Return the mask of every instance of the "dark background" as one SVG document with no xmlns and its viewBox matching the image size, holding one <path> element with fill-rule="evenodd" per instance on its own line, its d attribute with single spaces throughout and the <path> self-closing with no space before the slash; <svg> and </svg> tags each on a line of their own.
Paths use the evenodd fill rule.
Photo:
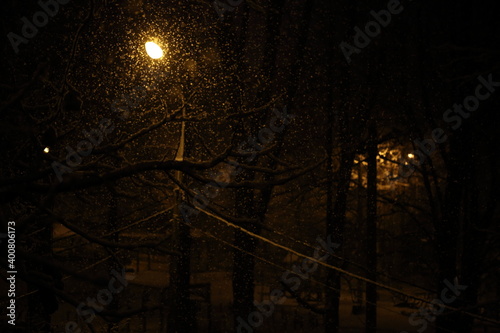
<svg viewBox="0 0 500 333">
<path fill-rule="evenodd" d="M 479 88 L 481 93 L 491 92 L 472 113 L 457 108 L 486 81 L 500 82 L 500 13 L 496 1 L 401 1 L 385 26 L 376 25 L 373 12 L 391 9 L 395 1 L 251 0 L 227 3 L 198 0 L 181 1 L 127 0 L 70 1 L 47 8 L 53 12 L 31 37 L 23 37 L 23 28 L 42 8 L 43 1 L 5 1 L 1 3 L 3 39 L 0 84 L 0 233 L 7 233 L 7 221 L 16 221 L 16 327 L 1 321 L 2 332 L 193 332 L 471 332 L 498 332 L 500 326 L 499 125 L 499 86 Z M 303 256 L 314 257 L 319 238 L 340 245 L 315 267 L 307 274 Z M 2 309 L 7 305 L 7 240 L 2 241 Z M 164 50 L 163 58 L 148 58 L 143 43 L 155 40 Z M 368 24 L 380 28 L 369 37 L 358 37 Z M 9 39 L 10 32 L 26 39 L 15 49 Z M 347 62 L 341 42 L 357 48 Z M 275 305 L 274 288 L 287 297 Z M 454 299 L 450 284 L 463 286 Z M 91 298 L 102 299 L 93 310 L 88 307 Z M 437 128 L 438 136 L 446 135 L 438 144 L 431 139 Z M 121 284 L 116 276 L 126 272 L 128 281 Z M 121 292 L 110 293 L 110 279 Z M 183 160 L 175 159 L 183 141 Z M 288 119 L 275 119 L 286 112 Z"/>
</svg>

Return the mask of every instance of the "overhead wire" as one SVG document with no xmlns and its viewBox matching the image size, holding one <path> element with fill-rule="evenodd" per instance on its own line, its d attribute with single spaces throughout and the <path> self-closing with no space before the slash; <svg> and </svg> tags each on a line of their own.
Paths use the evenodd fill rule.
<svg viewBox="0 0 500 333">
<path fill-rule="evenodd" d="M 425 287 L 423 287 L 415 284 L 390 275 L 379 271 L 374 271 L 369 269 L 363 265 L 350 260 L 335 254 L 330 254 L 335 258 L 341 261 L 343 261 L 362 269 L 367 272 L 374 273 L 378 275 L 383 276 L 392 280 L 403 283 L 416 288 L 435 294 L 438 292 Z M 304 241 L 298 240 L 288 235 L 278 231 L 268 226 L 267 225 L 267 229 L 276 234 L 283 237 L 288 238 L 288 239 L 312 249 L 316 249 L 314 246 Z M 321 248 L 322 253 L 326 253 L 326 251 Z"/>
<path fill-rule="evenodd" d="M 276 268 L 280 268 L 284 271 L 291 271 L 283 266 L 261 257 L 254 253 L 245 250 L 225 240 L 218 237 L 207 231 L 194 227 L 182 220 L 182 222 L 194 229 L 195 229 L 208 236 L 230 247 L 248 255 L 252 256 L 258 260 Z M 389 312 L 392 312 L 405 317 L 409 317 L 402 313 L 384 306 L 380 305 L 380 303 L 376 303 L 366 300 L 365 299 L 365 303 L 369 304 L 374 305 L 379 308 L 383 309 Z M 339 293 L 341 292 L 341 290 L 328 285 L 311 277 L 309 279 L 314 282 L 324 287 L 335 291 Z M 442 329 L 442 330 L 453 333 L 454 332 L 450 330 L 431 323 L 431 326 Z"/>
<path fill-rule="evenodd" d="M 288 252 L 312 261 L 317 263 L 323 266 L 354 278 L 374 285 L 378 287 L 422 302 L 428 304 L 433 305 L 432 301 L 429 301 L 421 297 L 409 294 L 403 291 L 384 284 L 350 272 L 344 269 L 323 262 L 313 257 L 305 255 L 297 251 L 254 233 L 244 228 L 222 218 L 197 206 L 196 209 L 220 221 L 233 228 L 243 232 L 251 236 Z M 481 321 L 488 322 L 500 325 L 500 321 L 465 311 L 442 303 L 441 306 L 449 310 L 456 311 L 474 318 Z"/>
<path fill-rule="evenodd" d="M 113 258 L 113 255 L 110 255 L 98 261 L 91 264 L 76 271 L 76 273 L 80 273 L 85 271 L 98 265 L 108 260 Z M 36 289 L 32 291 L 16 297 L 16 299 L 20 299 L 33 294 L 39 291 L 39 289 Z M 124 251 L 130 251 L 130 249 L 119 249 L 115 251 L 115 255 Z M 61 281 L 64 281 L 73 277 L 73 276 L 69 275 L 62 278 Z M 161 226 L 154 230 L 157 232 L 163 228 L 165 226 Z M 139 238 L 139 241 L 149 237 L 146 235 Z"/>
<path fill-rule="evenodd" d="M 349 263 L 368 272 L 376 274 L 398 282 L 403 283 L 408 285 L 425 291 L 433 294 L 437 294 L 437 291 L 433 290 L 429 288 L 423 287 L 413 283 L 390 275 L 382 272 L 373 271 L 362 265 L 345 258 L 341 257 L 337 255 L 331 255 L 339 260 Z M 273 229 L 266 225 L 266 229 L 279 235 L 287 238 L 299 244 L 301 244 L 314 250 L 314 247 L 306 242 L 297 240 L 290 236 L 280 232 Z M 181 183 L 177 181 L 167 173 L 173 182 L 182 189 L 186 193 L 190 196 L 194 198 L 194 194 L 185 186 Z M 325 252 L 324 250 L 321 251 Z"/>
<path fill-rule="evenodd" d="M 126 230 L 132 227 L 143 223 L 149 221 L 149 220 L 158 216 L 174 208 L 174 206 L 165 209 L 159 212 L 157 212 L 145 218 L 136 221 L 123 227 L 114 230 L 102 236 L 103 237 L 108 237 L 119 232 Z M 60 251 L 59 251 L 55 253 L 60 255 L 60 254 L 71 250 L 77 248 L 85 246 L 86 246 L 93 243 L 89 240 L 85 240 L 84 243 L 75 245 L 68 247 L 67 247 Z M 79 234 L 74 233 L 76 234 L 72 235 L 71 236 L 71 237 L 75 237 Z"/>
</svg>

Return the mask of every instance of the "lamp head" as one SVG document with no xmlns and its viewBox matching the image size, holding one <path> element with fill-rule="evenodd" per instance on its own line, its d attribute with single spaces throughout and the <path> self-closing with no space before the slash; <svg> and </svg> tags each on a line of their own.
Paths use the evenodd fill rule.
<svg viewBox="0 0 500 333">
<path fill-rule="evenodd" d="M 157 59 L 162 58 L 164 53 L 162 49 L 159 45 L 154 42 L 150 41 L 145 44 L 146 51 L 149 56 L 153 59 Z"/>
</svg>

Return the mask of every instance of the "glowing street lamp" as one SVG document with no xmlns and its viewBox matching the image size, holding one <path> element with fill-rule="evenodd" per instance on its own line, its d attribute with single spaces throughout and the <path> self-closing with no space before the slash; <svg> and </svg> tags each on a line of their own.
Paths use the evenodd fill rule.
<svg viewBox="0 0 500 333">
<path fill-rule="evenodd" d="M 413 159 L 415 157 L 414 154 L 410 153 L 407 155 L 410 159 Z"/>
<path fill-rule="evenodd" d="M 146 51 L 149 56 L 153 59 L 158 59 L 162 57 L 164 53 L 161 47 L 157 44 L 153 42 L 147 42 L 145 45 Z"/>
<path fill-rule="evenodd" d="M 50 148 L 49 147 L 45 147 L 43 150 L 43 152 L 47 154 L 48 153 L 50 152 Z"/>
</svg>

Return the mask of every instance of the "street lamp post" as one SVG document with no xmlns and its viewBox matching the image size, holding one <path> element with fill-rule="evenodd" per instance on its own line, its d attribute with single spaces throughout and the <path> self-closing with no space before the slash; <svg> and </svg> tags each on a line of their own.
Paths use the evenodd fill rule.
<svg viewBox="0 0 500 333">
<path fill-rule="evenodd" d="M 183 200 L 182 189 L 177 185 L 175 197 L 177 201 L 173 214 L 175 250 L 180 254 L 172 257 L 170 271 L 169 291 L 167 294 L 169 298 L 165 303 L 169 304 L 168 309 L 168 320 L 167 322 L 168 332 L 177 333 L 192 333 L 193 321 L 189 290 L 190 284 L 190 262 L 191 240 L 190 229 L 188 225 L 182 223 L 182 217 L 179 210 L 179 205 Z M 175 161 L 183 161 L 185 153 L 185 133 L 186 127 L 185 120 L 185 108 L 183 108 L 181 125 L 180 140 L 179 146 L 175 157 Z M 161 59 L 164 55 L 162 48 L 154 42 L 147 42 L 145 45 L 146 53 L 153 59 Z M 182 173 L 178 170 L 175 171 L 175 178 L 180 184 L 182 181 Z"/>
</svg>

